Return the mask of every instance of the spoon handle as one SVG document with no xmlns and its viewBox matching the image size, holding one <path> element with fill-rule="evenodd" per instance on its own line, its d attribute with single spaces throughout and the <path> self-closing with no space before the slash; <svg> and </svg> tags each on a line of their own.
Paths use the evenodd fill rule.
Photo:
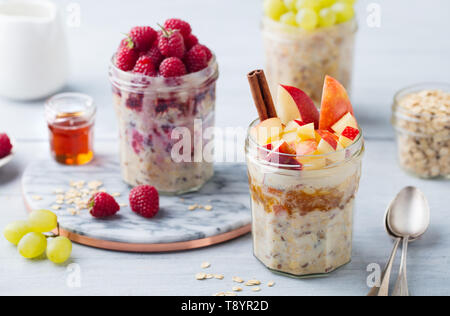
<svg viewBox="0 0 450 316">
<path fill-rule="evenodd" d="M 409 237 L 405 237 L 404 239 L 403 237 L 403 245 L 401 262 L 399 275 L 394 289 L 393 296 L 409 296 L 408 284 L 407 279 L 407 254 L 409 239 Z"/>
<path fill-rule="evenodd" d="M 394 263 L 397 251 L 400 244 L 401 239 L 397 238 L 395 242 L 394 248 L 391 255 L 388 263 L 383 274 L 382 281 L 379 288 L 377 287 L 373 287 L 369 293 L 368 296 L 388 296 L 389 292 L 390 275 L 391 275 L 393 264 Z"/>
</svg>

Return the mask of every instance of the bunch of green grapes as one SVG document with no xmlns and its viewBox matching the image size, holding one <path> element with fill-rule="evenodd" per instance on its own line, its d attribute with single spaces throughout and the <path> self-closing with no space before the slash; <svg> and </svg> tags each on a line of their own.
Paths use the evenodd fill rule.
<svg viewBox="0 0 450 316">
<path fill-rule="evenodd" d="M 356 0 L 264 0 L 264 11 L 267 17 L 284 24 L 303 28 L 303 29 L 311 31 L 321 27 L 329 27 L 338 24 L 347 22 L 353 19 L 355 15 L 354 6 Z"/>
<path fill-rule="evenodd" d="M 70 240 L 64 237 L 60 236 L 47 240 L 48 237 L 44 234 L 52 231 L 57 228 L 58 222 L 57 217 L 53 212 L 46 210 L 38 210 L 31 213 L 27 221 L 17 221 L 10 224 L 4 229 L 4 236 L 8 241 L 17 246 L 19 253 L 24 257 L 28 259 L 38 258 L 46 252 L 47 258 L 53 262 L 59 264 L 68 260 L 72 251 L 72 244 Z"/>
</svg>

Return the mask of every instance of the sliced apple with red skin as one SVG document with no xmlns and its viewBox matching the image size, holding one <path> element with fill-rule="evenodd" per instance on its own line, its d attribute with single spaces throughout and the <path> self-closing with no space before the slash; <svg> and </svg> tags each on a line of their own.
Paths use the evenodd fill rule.
<svg viewBox="0 0 450 316">
<path fill-rule="evenodd" d="M 319 136 L 320 135 L 321 139 L 318 146 L 318 150 L 321 154 L 325 154 L 333 152 L 337 150 L 339 145 L 338 140 L 339 140 L 337 136 L 326 130 L 318 130 L 317 132 Z"/>
<path fill-rule="evenodd" d="M 273 148 L 271 152 L 266 156 L 265 160 L 271 163 L 282 165 L 290 165 L 301 170 L 302 166 L 299 161 L 298 162 L 295 158 L 287 155 L 296 155 L 296 151 L 287 143 L 284 141 L 280 141 L 273 144 Z"/>
<path fill-rule="evenodd" d="M 304 170 L 317 170 L 326 167 L 326 162 L 324 158 L 320 157 L 320 153 L 317 151 L 318 147 L 317 142 L 313 139 L 308 140 L 304 141 L 296 145 L 297 159 L 302 165 Z"/>
<path fill-rule="evenodd" d="M 317 142 L 314 140 L 307 140 L 301 142 L 296 145 L 296 152 L 297 156 L 305 156 L 312 155 L 317 151 L 318 147 Z"/>
<path fill-rule="evenodd" d="M 285 133 L 293 132 L 297 132 L 299 128 L 305 125 L 305 123 L 304 123 L 299 120 L 293 120 L 289 122 L 288 122 L 284 130 Z"/>
<path fill-rule="evenodd" d="M 321 130 L 327 130 L 332 131 L 332 126 L 336 124 L 340 120 L 349 112 L 354 117 L 354 111 L 346 90 L 337 80 L 329 76 L 326 76 L 325 81 L 323 92 L 321 108 L 319 128 Z"/>
<path fill-rule="evenodd" d="M 282 136 L 283 130 L 283 126 L 279 118 L 272 118 L 264 121 L 260 123 L 256 126 L 251 129 L 251 135 L 261 147 L 266 145 L 280 140 Z"/>
<path fill-rule="evenodd" d="M 297 132 L 300 137 L 302 140 L 306 140 L 315 139 L 315 128 L 313 123 L 309 123 L 300 127 L 299 128 Z"/>
<path fill-rule="evenodd" d="M 339 143 L 345 148 L 349 147 L 350 146 L 354 143 L 360 132 L 358 129 L 348 126 L 344 129 L 344 130 L 339 138 Z"/>
<path fill-rule="evenodd" d="M 349 112 L 350 113 L 345 114 L 337 123 L 332 126 L 332 130 L 337 133 L 335 134 L 341 135 L 347 127 L 350 127 L 354 129 L 358 130 L 358 125 L 356 120 L 353 115 Z"/>
<path fill-rule="evenodd" d="M 278 117 L 280 118 L 283 124 L 287 124 L 293 120 L 298 120 L 306 124 L 313 123 L 317 129 L 319 125 L 319 112 L 311 98 L 303 91 L 295 87 L 280 85 L 278 89 L 278 97 L 275 106 Z"/>
</svg>

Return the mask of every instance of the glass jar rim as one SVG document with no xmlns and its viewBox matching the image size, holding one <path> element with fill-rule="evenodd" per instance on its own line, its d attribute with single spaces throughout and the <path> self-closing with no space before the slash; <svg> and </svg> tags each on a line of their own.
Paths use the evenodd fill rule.
<svg viewBox="0 0 450 316">
<path fill-rule="evenodd" d="M 450 83 L 440 82 L 425 82 L 408 86 L 400 90 L 394 95 L 394 99 L 393 110 L 394 115 L 401 115 L 402 119 L 414 120 L 419 123 L 420 118 L 425 118 L 433 119 L 437 118 L 442 121 L 446 120 L 450 120 L 450 115 L 444 116 L 436 114 L 426 113 L 416 113 L 401 106 L 400 105 L 400 101 L 405 97 L 411 94 L 420 92 L 426 90 L 440 90 L 445 92 L 450 93 Z"/>
<path fill-rule="evenodd" d="M 341 150 L 325 154 L 315 155 L 298 155 L 279 153 L 277 154 L 281 157 L 292 158 L 300 158 L 304 159 L 313 158 L 326 158 L 341 153 L 345 153 L 350 150 L 351 152 L 355 151 L 353 155 L 341 161 L 337 164 L 333 164 L 326 167 L 333 167 L 340 164 L 350 160 L 360 154 L 364 151 L 364 141 L 362 128 L 358 127 L 360 132 L 356 140 L 348 147 L 344 148 Z M 248 129 L 247 136 L 248 141 L 259 151 L 266 152 L 268 155 L 271 151 L 263 146 L 259 145 L 256 141 L 252 136 L 250 131 L 254 127 L 260 122 L 260 119 L 255 119 L 250 125 Z M 267 163 L 270 165 L 276 167 L 283 167 L 288 166 L 293 167 L 292 165 L 288 165 L 273 163 Z"/>
<path fill-rule="evenodd" d="M 115 86 L 121 89 L 128 87 L 132 90 L 144 90 L 151 86 L 157 86 L 166 89 L 170 92 L 179 90 L 189 85 L 188 83 L 195 81 L 198 85 L 202 85 L 211 80 L 217 81 L 219 73 L 217 60 L 215 53 L 209 63 L 208 67 L 200 71 L 179 77 L 168 78 L 157 76 L 158 77 L 153 77 L 142 74 L 123 71 L 116 66 L 115 61 L 116 53 L 111 58 L 109 68 L 109 75 L 111 83 Z"/>
<path fill-rule="evenodd" d="M 333 26 L 317 28 L 317 29 L 310 31 L 304 29 L 298 26 L 285 25 L 278 21 L 274 21 L 274 20 L 266 16 L 264 16 L 262 20 L 262 24 L 263 32 L 271 32 L 264 29 L 266 25 L 272 26 L 276 26 L 280 31 L 284 31 L 283 33 L 295 35 L 309 35 L 327 31 L 339 29 L 339 28 L 352 27 L 352 33 L 355 34 L 358 30 L 358 25 L 356 17 L 346 22 L 333 25 Z"/>
<path fill-rule="evenodd" d="M 71 92 L 63 93 L 57 94 L 49 98 L 45 102 L 45 107 L 47 111 L 56 116 L 62 113 L 54 107 L 57 106 L 56 102 L 61 102 L 61 100 L 70 98 L 71 99 L 75 99 L 81 104 L 83 104 L 85 114 L 89 116 L 95 115 L 96 111 L 96 106 L 92 97 L 86 94 Z M 64 112 L 64 114 L 72 114 L 75 112 Z"/>
</svg>

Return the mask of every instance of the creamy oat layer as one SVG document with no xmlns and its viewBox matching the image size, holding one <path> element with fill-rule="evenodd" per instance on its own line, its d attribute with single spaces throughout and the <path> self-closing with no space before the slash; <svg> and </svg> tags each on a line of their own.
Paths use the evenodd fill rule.
<svg viewBox="0 0 450 316">
<path fill-rule="evenodd" d="M 192 95 L 188 93 L 178 95 L 175 99 L 157 98 L 153 95 L 135 94 L 124 92 L 114 95 L 114 103 L 119 122 L 120 136 L 120 150 L 122 173 L 124 180 L 131 185 L 151 184 L 163 193 L 178 193 L 198 189 L 213 176 L 213 164 L 206 162 L 183 162 L 177 163 L 172 160 L 172 148 L 179 140 L 171 140 L 172 130 L 178 127 L 185 127 L 190 131 L 192 147 L 197 146 L 202 140 L 205 144 L 211 140 L 203 140 L 201 135 L 197 137 L 198 143 L 194 144 L 194 119 L 202 119 L 203 130 L 214 125 L 215 88 L 213 85 L 201 91 L 194 91 L 198 94 Z"/>
<path fill-rule="evenodd" d="M 308 176 L 309 171 L 305 172 L 305 176 L 289 174 L 264 173 L 258 166 L 249 164 L 249 171 L 252 200 L 254 251 L 255 255 L 268 267 L 275 270 L 300 276 L 314 274 L 328 273 L 349 262 L 351 258 L 352 242 L 352 227 L 354 198 L 358 188 L 361 170 L 359 163 L 348 163 L 332 170 L 321 170 L 322 177 L 318 177 L 316 172 L 312 177 Z"/>
<path fill-rule="evenodd" d="M 400 163 L 406 170 L 424 178 L 445 177 L 450 177 L 450 93 L 437 90 L 425 90 L 420 92 L 409 94 L 400 99 L 395 110 L 394 119 L 394 124 L 397 130 L 398 152 Z"/>
<path fill-rule="evenodd" d="M 266 60 L 266 71 L 272 92 L 275 93 L 279 83 L 298 87 L 308 94 L 319 107 L 320 103 L 324 79 L 327 74 L 335 78 L 350 90 L 353 67 L 355 34 L 357 28 L 355 20 L 327 28 L 323 28 L 310 32 L 294 27 L 285 26 L 265 18 L 263 26 Z"/>
</svg>

